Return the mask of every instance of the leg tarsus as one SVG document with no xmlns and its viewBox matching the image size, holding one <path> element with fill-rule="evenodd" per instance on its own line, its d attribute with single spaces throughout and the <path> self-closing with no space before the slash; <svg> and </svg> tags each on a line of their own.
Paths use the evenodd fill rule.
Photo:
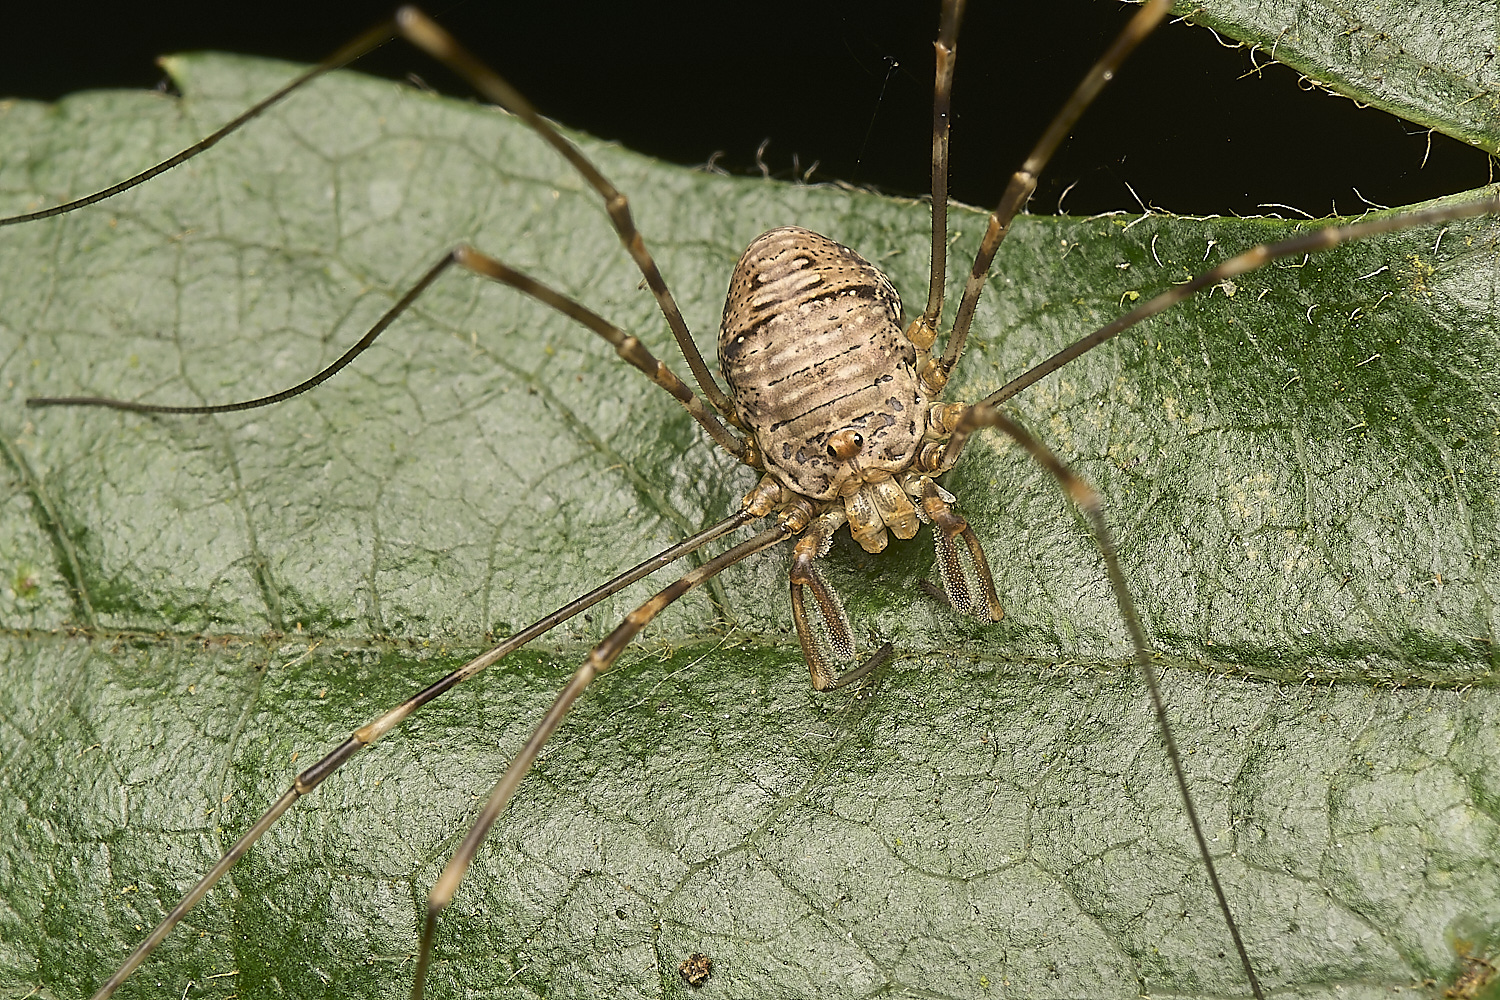
<svg viewBox="0 0 1500 1000">
<path fill-rule="evenodd" d="M 886 642 L 861 664 L 838 676 L 831 686 L 825 689 L 829 691 L 841 689 L 858 681 L 885 665 L 894 657 L 894 649 L 892 643 Z"/>
</svg>

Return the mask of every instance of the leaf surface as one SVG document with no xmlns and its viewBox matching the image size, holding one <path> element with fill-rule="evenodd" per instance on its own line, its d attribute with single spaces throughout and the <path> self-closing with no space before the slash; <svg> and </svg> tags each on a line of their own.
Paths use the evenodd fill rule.
<svg viewBox="0 0 1500 1000">
<path fill-rule="evenodd" d="M 293 776 L 360 724 L 504 635 L 733 508 L 754 477 L 714 450 L 680 409 L 584 331 L 508 290 L 450 274 L 362 360 L 315 393 L 270 410 L 196 420 L 22 407 L 26 395 L 89 393 L 171 403 L 237 400 L 286 387 L 336 357 L 453 243 L 467 239 L 588 303 L 681 370 L 660 317 L 590 193 L 535 140 L 499 113 L 341 74 L 207 156 L 95 210 L 0 233 L 3 476 L 0 537 L 6 684 L 0 686 L 0 979 L 8 995 L 86 996 Z M 686 996 L 676 965 L 694 951 L 714 958 L 709 988 L 726 996 L 1227 996 L 1246 990 L 1202 875 L 1093 542 L 1047 475 L 999 439 L 980 439 L 947 481 L 985 543 L 1008 617 L 992 627 L 954 618 L 918 588 L 934 571 L 925 534 L 872 559 L 843 538 L 827 561 L 866 651 L 892 640 L 899 656 L 863 694 L 813 695 L 790 627 L 784 555 L 754 558 L 668 610 L 564 726 L 487 845 L 441 927 L 434 995 Z M 1495 661 L 1500 385 L 1493 222 L 1385 238 L 1244 276 L 1085 357 L 1015 399 L 1012 411 L 1102 491 L 1165 679 L 1191 782 L 1262 981 L 1290 995 L 1382 996 L 1427 979 L 1451 982 L 1500 926 Z M 426 892 L 505 763 L 588 647 L 652 590 L 641 583 L 496 666 L 364 753 L 287 816 L 125 987 L 125 995 L 403 996 Z M 1245 247 L 1299 230 L 1288 221 L 1022 217 L 1002 251 L 952 398 L 975 399 L 1147 296 Z M 727 274 L 745 243 L 791 220 L 862 250 L 920 307 L 928 223 L 923 206 L 843 189 L 711 177 L 579 140 L 624 191 L 705 352 L 711 349 Z M 0 209 L 8 214 L 93 189 L 190 142 L 286 78 L 286 67 L 246 59 L 174 59 L 184 99 L 116 93 L 4 108 Z M 953 225 L 960 272 L 976 247 L 984 216 L 960 212 Z"/>
</svg>

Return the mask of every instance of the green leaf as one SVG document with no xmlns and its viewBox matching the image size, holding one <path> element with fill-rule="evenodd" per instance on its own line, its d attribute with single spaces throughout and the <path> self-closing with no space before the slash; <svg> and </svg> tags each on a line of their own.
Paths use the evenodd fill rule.
<svg viewBox="0 0 1500 1000">
<path fill-rule="evenodd" d="M 672 359 L 670 337 L 591 193 L 532 137 L 499 113 L 341 74 L 189 165 L 93 210 L 0 233 L 3 627 L 0 721 L 0 979 L 7 996 L 86 996 L 293 777 L 353 729 L 481 648 L 734 507 L 755 477 L 714 450 L 675 404 L 580 328 L 502 288 L 450 274 L 354 366 L 314 393 L 274 409 L 200 420 L 22 408 L 27 395 L 90 393 L 172 403 L 235 400 L 286 387 L 335 357 L 454 242 L 467 239 L 571 293 Z M 759 556 L 670 608 L 565 724 L 484 849 L 441 926 L 432 995 L 687 996 L 676 965 L 694 951 L 713 957 L 708 996 L 1226 996 L 1247 992 L 1197 860 L 1093 542 L 1045 473 L 995 438 L 979 440 L 947 481 L 986 545 L 1008 617 L 993 627 L 953 618 L 919 591 L 933 564 L 925 535 L 871 558 L 842 538 L 827 561 L 867 651 L 888 638 L 899 654 L 868 692 L 814 695 L 790 631 L 784 555 Z M 1451 982 L 1500 932 L 1495 659 L 1500 382 L 1492 221 L 1366 243 L 1244 276 L 1098 350 L 1015 399 L 1013 412 L 1101 490 L 1155 649 L 1198 804 L 1263 983 L 1288 995 L 1383 996 L 1426 980 Z M 125 996 L 403 996 L 427 890 L 507 761 L 578 659 L 652 588 L 637 584 L 423 711 L 296 806 L 124 987 Z M 1247 246 L 1300 229 L 1281 221 L 1023 217 L 1001 252 L 953 398 L 974 399 L 1146 296 Z M 925 208 L 850 190 L 712 177 L 579 140 L 631 203 L 701 345 L 710 347 L 732 261 L 759 231 L 794 220 L 861 249 L 915 302 L 925 283 Z M 237 58 L 173 60 L 184 99 L 111 93 L 2 109 L 0 212 L 21 211 L 94 189 L 187 144 L 287 78 L 287 67 Z M 952 223 L 961 274 L 985 221 L 963 212 Z"/>
<path fill-rule="evenodd" d="M 1431 4 L 1409 0 L 1345 7 L 1309 7 L 1296 3 L 1220 0 L 1210 6 L 1176 5 L 1191 20 L 1251 45 L 1260 52 L 1259 63 L 1282 62 L 1304 74 L 1304 82 L 1359 100 L 1493 153 L 1500 149 L 1500 105 L 1494 68 L 1494 11 L 1492 7 Z"/>
</svg>

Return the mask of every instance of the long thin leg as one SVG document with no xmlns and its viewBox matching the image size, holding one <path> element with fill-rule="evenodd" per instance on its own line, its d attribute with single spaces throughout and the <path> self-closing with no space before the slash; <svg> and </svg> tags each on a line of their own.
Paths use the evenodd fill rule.
<svg viewBox="0 0 1500 1000">
<path fill-rule="evenodd" d="M 0 219 L 0 227 L 41 220 L 74 211 L 107 199 L 137 186 L 173 168 L 207 150 L 303 86 L 329 71 L 339 68 L 397 36 L 397 29 L 393 20 L 385 20 L 245 111 L 205 138 L 176 154 L 116 184 L 81 198 L 43 210 Z"/>
<path fill-rule="evenodd" d="M 645 279 L 706 401 L 725 418 L 735 423 L 732 404 L 712 376 L 659 269 L 634 222 L 626 199 L 581 152 L 540 116 L 527 99 L 463 48 L 444 30 L 414 6 L 399 9 L 393 21 L 382 22 L 196 144 L 134 176 L 93 194 L 46 210 L 0 219 L 1 227 L 63 214 L 99 202 L 136 186 L 204 152 L 306 84 L 329 71 L 342 66 L 399 34 L 464 77 L 486 98 L 517 115 L 562 156 L 604 200 L 608 216 L 627 251 Z M 188 408 L 146 411 L 190 413 L 223 412 Z M 110 405 L 102 402 L 76 400 L 71 405 Z"/>
<path fill-rule="evenodd" d="M 676 399 L 722 448 L 746 464 L 759 467 L 760 463 L 751 442 L 735 435 L 704 407 L 702 401 L 674 374 L 645 348 L 636 337 L 626 333 L 574 300 L 470 247 L 461 246 L 453 253 L 460 264 L 474 273 L 511 286 L 565 314 L 592 330 L 615 347 L 619 356 L 637 368 Z M 696 351 L 688 359 L 691 364 Z"/>
<path fill-rule="evenodd" d="M 1139 322 L 1162 312 L 1205 287 L 1215 286 L 1225 279 L 1257 269 L 1276 259 L 1329 249 L 1342 243 L 1394 231 L 1500 212 L 1500 192 L 1489 198 L 1456 204 L 1440 205 L 1414 212 L 1393 213 L 1384 217 L 1342 226 L 1330 226 L 1274 243 L 1257 245 L 1182 284 L 1173 286 L 1091 334 L 1075 342 L 1016 378 L 986 398 L 983 403 L 996 404 L 1005 400 Z M 962 447 L 962 439 L 956 436 L 950 440 L 941 465 L 944 470 L 951 467 Z"/>
<path fill-rule="evenodd" d="M 1102 500 L 1092 486 L 1075 474 L 1047 447 L 991 404 L 981 403 L 970 407 L 958 424 L 964 435 L 984 426 L 998 428 L 1011 437 L 1056 478 L 1063 491 L 1085 514 L 1101 553 L 1120 613 L 1130 634 L 1137 664 L 1150 695 L 1167 755 L 1174 774 L 1183 806 L 1199 848 L 1200 856 L 1254 996 L 1263 1000 L 1264 996 L 1221 884 L 1189 787 L 1170 723 L 1143 627 L 1117 557 L 1117 551 L 1103 513 Z"/>
<path fill-rule="evenodd" d="M 439 276 L 457 261 L 450 252 L 442 258 L 383 315 L 359 341 L 334 362 L 308 379 L 289 388 L 272 394 L 234 403 L 193 406 L 161 405 L 96 396 L 28 397 L 25 402 L 28 407 L 68 406 L 89 406 L 144 413 L 199 415 L 233 412 L 273 405 L 311 390 L 338 373 L 373 343 L 375 339 L 412 305 Z"/>
<path fill-rule="evenodd" d="M 161 405 L 93 396 L 58 397 L 33 397 L 26 399 L 27 406 L 92 406 L 147 413 L 204 415 L 253 409 L 281 402 L 315 388 L 347 366 L 419 298 L 442 273 L 455 264 L 475 273 L 515 288 L 588 327 L 612 345 L 618 354 L 674 397 L 723 449 L 747 464 L 758 465 L 752 446 L 726 428 L 685 384 L 635 338 L 571 298 L 469 246 L 461 246 L 445 256 L 393 305 L 356 344 L 320 372 L 288 389 L 246 401 L 198 406 Z"/>
<path fill-rule="evenodd" d="M 1103 56 L 1096 62 L 1052 121 L 1019 170 L 1014 173 L 995 212 L 991 214 L 980 250 L 974 261 L 941 359 L 931 362 L 922 375 L 930 389 L 938 392 L 944 387 L 963 350 L 980 294 L 995 255 L 1015 216 L 1025 204 L 1034 190 L 1041 171 L 1082 114 L 1117 71 L 1126 58 L 1166 15 L 1170 8 L 1170 0 L 1150 0 L 1133 17 Z"/>
<path fill-rule="evenodd" d="M 1275 259 L 1329 248 L 1348 241 L 1418 225 L 1430 225 L 1500 211 L 1499 193 L 1492 198 L 1398 214 L 1345 226 L 1331 226 L 1272 244 L 1258 245 L 1183 284 L 1174 286 L 1026 372 L 981 402 L 965 410 L 954 424 L 952 434 L 934 466 L 934 473 L 952 468 L 975 429 L 997 427 L 1013 437 L 1057 478 L 1067 494 L 1085 511 L 1102 553 L 1116 598 L 1135 647 L 1138 664 L 1149 691 L 1187 815 L 1220 906 L 1255 996 L 1263 995 L 1218 878 L 1188 788 L 1140 621 L 1118 563 L 1097 493 L 1021 427 L 995 409 L 996 405 L 1133 325 L 1168 308 L 1201 289 L 1262 266 Z"/>
<path fill-rule="evenodd" d="M 324 781 L 359 751 L 377 741 L 418 709 L 534 639 L 644 577 L 755 519 L 754 515 L 745 510 L 661 552 L 548 615 L 354 731 L 351 736 L 296 777 L 292 784 L 173 908 L 93 996 L 92 1000 L 105 1000 L 140 966 L 184 917 L 285 812 Z"/>
<path fill-rule="evenodd" d="M 946 223 L 948 194 L 950 111 L 958 32 L 966 0 L 949 0 L 943 5 L 938 38 L 934 44 L 936 59 L 936 75 L 934 85 L 931 182 L 931 226 L 932 230 L 929 298 L 923 314 L 906 333 L 919 350 L 927 351 L 936 339 L 945 291 L 947 234 Z"/>
<path fill-rule="evenodd" d="M 421 1000 L 439 916 L 451 902 L 477 852 L 499 816 L 544 747 L 576 701 L 595 678 L 609 669 L 627 644 L 669 604 L 728 567 L 787 538 L 794 530 L 783 522 L 726 551 L 683 576 L 634 611 L 592 651 L 557 696 L 552 705 L 497 782 L 479 816 L 430 890 L 412 991 L 413 1000 Z"/>
<path fill-rule="evenodd" d="M 729 399 L 716 382 L 697 347 L 679 309 L 631 216 L 626 196 L 619 192 L 587 158 L 541 117 L 527 99 L 455 41 L 448 33 L 415 7 L 404 6 L 396 14 L 397 27 L 407 39 L 462 76 L 485 97 L 520 117 L 565 159 L 603 199 L 608 214 L 623 244 L 645 279 L 705 398 L 722 416 L 734 421 L 734 409 Z"/>
</svg>

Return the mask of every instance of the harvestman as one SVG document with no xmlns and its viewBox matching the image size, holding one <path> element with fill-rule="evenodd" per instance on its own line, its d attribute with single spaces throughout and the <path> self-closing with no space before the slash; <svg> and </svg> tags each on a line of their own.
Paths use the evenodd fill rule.
<svg viewBox="0 0 1500 1000">
<path fill-rule="evenodd" d="M 1253 251 L 1143 305 L 1123 319 L 1075 345 L 991 396 L 984 406 L 974 409 L 955 408 L 942 410 L 934 437 L 940 439 L 920 468 L 935 475 L 950 467 L 969 432 L 984 426 L 998 426 L 1017 439 L 1056 474 L 1076 500 L 1080 501 L 1094 518 L 1097 514 L 1097 501 L 1088 487 L 1076 479 L 1024 430 L 990 407 L 1000 402 L 1142 318 L 1158 312 L 1199 289 L 1213 285 L 1258 265 L 1270 255 Z M 730 431 L 712 420 L 675 378 L 669 375 L 637 344 L 571 301 L 563 299 L 499 264 L 463 249 L 432 270 L 344 360 L 295 389 L 246 404 L 223 407 L 163 407 L 80 398 L 35 400 L 39 404 L 90 404 L 154 412 L 221 412 L 269 403 L 298 393 L 332 375 L 414 300 L 441 271 L 454 262 L 518 287 L 579 320 L 615 343 L 621 355 L 647 373 L 688 407 L 717 441 L 738 454 L 749 458 L 751 466 L 761 464 Z M 834 601 L 808 563 L 828 548 L 822 542 L 801 547 L 801 569 L 793 572 L 793 601 L 802 602 L 796 616 L 816 686 L 823 689 L 835 686 L 834 661 L 848 659 L 851 642 Z M 993 597 L 985 594 L 990 585 L 983 559 L 961 521 L 956 521 L 944 502 L 942 493 L 915 481 L 903 492 L 924 503 L 923 514 L 947 528 L 939 545 L 939 561 L 955 568 L 944 576 L 949 600 L 963 610 L 991 608 L 989 615 L 998 616 Z M 805 506 L 776 495 L 769 485 L 751 493 L 755 515 L 779 512 L 786 528 L 773 528 L 711 560 L 684 578 L 685 582 L 666 592 L 671 598 L 752 553 L 785 540 L 789 534 L 804 532 L 815 517 L 822 517 L 823 531 L 830 534 L 842 525 L 842 517 L 860 518 L 851 506 L 849 514 L 828 515 L 829 506 Z M 403 719 L 413 707 L 435 696 L 536 635 L 625 585 L 609 585 L 593 599 L 584 599 L 525 631 L 440 684 L 366 727 L 325 761 L 303 773 L 301 791 L 308 791 L 363 745 L 368 744 Z M 1275 250 L 1277 255 L 1299 255 L 1337 242 L 1422 223 L 1434 223 L 1495 210 L 1493 201 L 1431 210 L 1419 215 L 1375 221 L 1338 230 L 1323 230 L 1288 242 Z M 473 854 L 524 773 L 524 767 L 499 786 L 483 816 L 433 893 L 437 903 L 430 912 L 424 942 L 430 941 L 436 917 L 462 877 L 464 865 Z M 1149 679 L 1152 673 L 1151 661 L 1134 612 L 1130 609 L 1129 592 L 1115 564 L 1108 535 L 1101 520 L 1095 521 L 1100 543 L 1126 622 L 1131 626 L 1141 667 Z M 750 518 L 742 515 L 732 518 L 642 566 L 639 572 L 627 574 L 632 580 L 729 531 L 743 526 Z M 404 28 L 426 49 L 462 68 L 462 58 L 435 29 L 409 14 Z M 962 348 L 963 332 L 946 340 L 947 352 L 927 370 L 927 386 L 939 391 Z M 566 691 L 560 710 L 517 759 L 530 762 L 546 741 L 552 727 L 589 679 L 585 673 Z M 468 67 L 466 73 L 489 98 L 517 110 L 526 107 L 521 99 L 494 81 L 487 81 L 478 67 Z M 1057 126 L 1045 139 L 1030 171 L 1034 174 L 1088 100 L 1083 97 L 1067 110 Z M 1164 13 L 1161 5 L 1145 10 L 1137 19 L 1128 43 L 1108 57 L 1108 70 L 1097 71 L 1093 79 L 1099 83 L 1123 57 L 1130 44 L 1148 29 L 1150 19 Z M 649 619 L 644 615 L 642 620 L 629 622 L 601 648 L 599 670 L 606 669 L 620 649 Z M 827 445 L 830 455 L 843 460 L 859 455 L 864 442 L 847 434 L 829 438 Z M 673 308 L 666 304 L 664 287 L 655 278 L 653 265 L 641 250 L 632 251 L 669 317 Z M 1030 193 L 1028 183 L 1019 182 L 1008 193 L 1002 216 L 1005 226 Z M 982 282 L 976 279 L 958 310 L 957 329 L 966 330 Z M 711 378 L 695 360 L 690 340 L 684 334 L 678 337 L 702 386 L 712 385 Z M 867 550 L 876 551 L 882 547 L 877 524 L 867 520 L 863 531 Z M 342 63 L 375 41 L 373 33 L 330 60 L 330 64 Z M 934 299 L 928 304 L 927 325 L 934 327 L 940 305 L 941 280 L 934 280 Z M 870 497 L 870 507 L 888 507 L 901 498 L 877 491 Z M 934 183 L 941 183 L 946 176 L 945 159 L 935 151 Z M 923 350 L 933 339 L 919 327 L 909 337 Z M 429 952 L 425 943 L 414 989 L 419 994 Z M 292 792 L 268 816 L 265 826 L 296 799 Z M 628 246 L 634 229 L 617 214 L 617 223 Z M 108 992 L 135 967 L 128 962 L 119 975 L 100 992 Z M 950 40 L 957 31 L 956 20 L 944 26 L 943 37 Z M 937 214 L 933 229 L 941 235 L 945 224 L 941 212 Z M 156 942 L 153 937 L 137 956 L 143 959 Z M 821 613 L 800 610 L 809 603 L 822 606 Z M 1211 867 L 1213 861 L 1206 845 L 1202 846 L 1204 861 Z M 889 525 L 904 516 L 886 511 Z M 934 147 L 945 147 L 947 138 L 944 132 Z M 1184 784 L 1183 793 L 1191 814 L 1191 802 Z M 161 929 L 162 934 L 170 930 L 171 918 Z M 975 267 L 982 274 L 989 261 Z M 939 101 L 945 100 L 943 87 L 939 88 Z M 804 594 L 810 592 L 815 600 L 807 602 Z M 1247 958 L 1247 974 L 1255 981 Z M 939 195 L 934 202 L 940 206 L 945 200 Z M 940 248 L 945 241 L 939 238 L 934 244 Z M 250 847 L 248 834 L 242 849 Z M 912 528 L 896 529 L 903 535 Z M 1171 732 L 1164 728 L 1169 745 Z M 579 162 L 579 170 L 591 169 Z M 232 852 L 228 864 L 239 855 Z M 865 667 L 879 659 L 878 653 Z M 185 900 L 184 911 L 192 904 Z M 204 891 L 212 884 L 205 881 Z"/>
</svg>

